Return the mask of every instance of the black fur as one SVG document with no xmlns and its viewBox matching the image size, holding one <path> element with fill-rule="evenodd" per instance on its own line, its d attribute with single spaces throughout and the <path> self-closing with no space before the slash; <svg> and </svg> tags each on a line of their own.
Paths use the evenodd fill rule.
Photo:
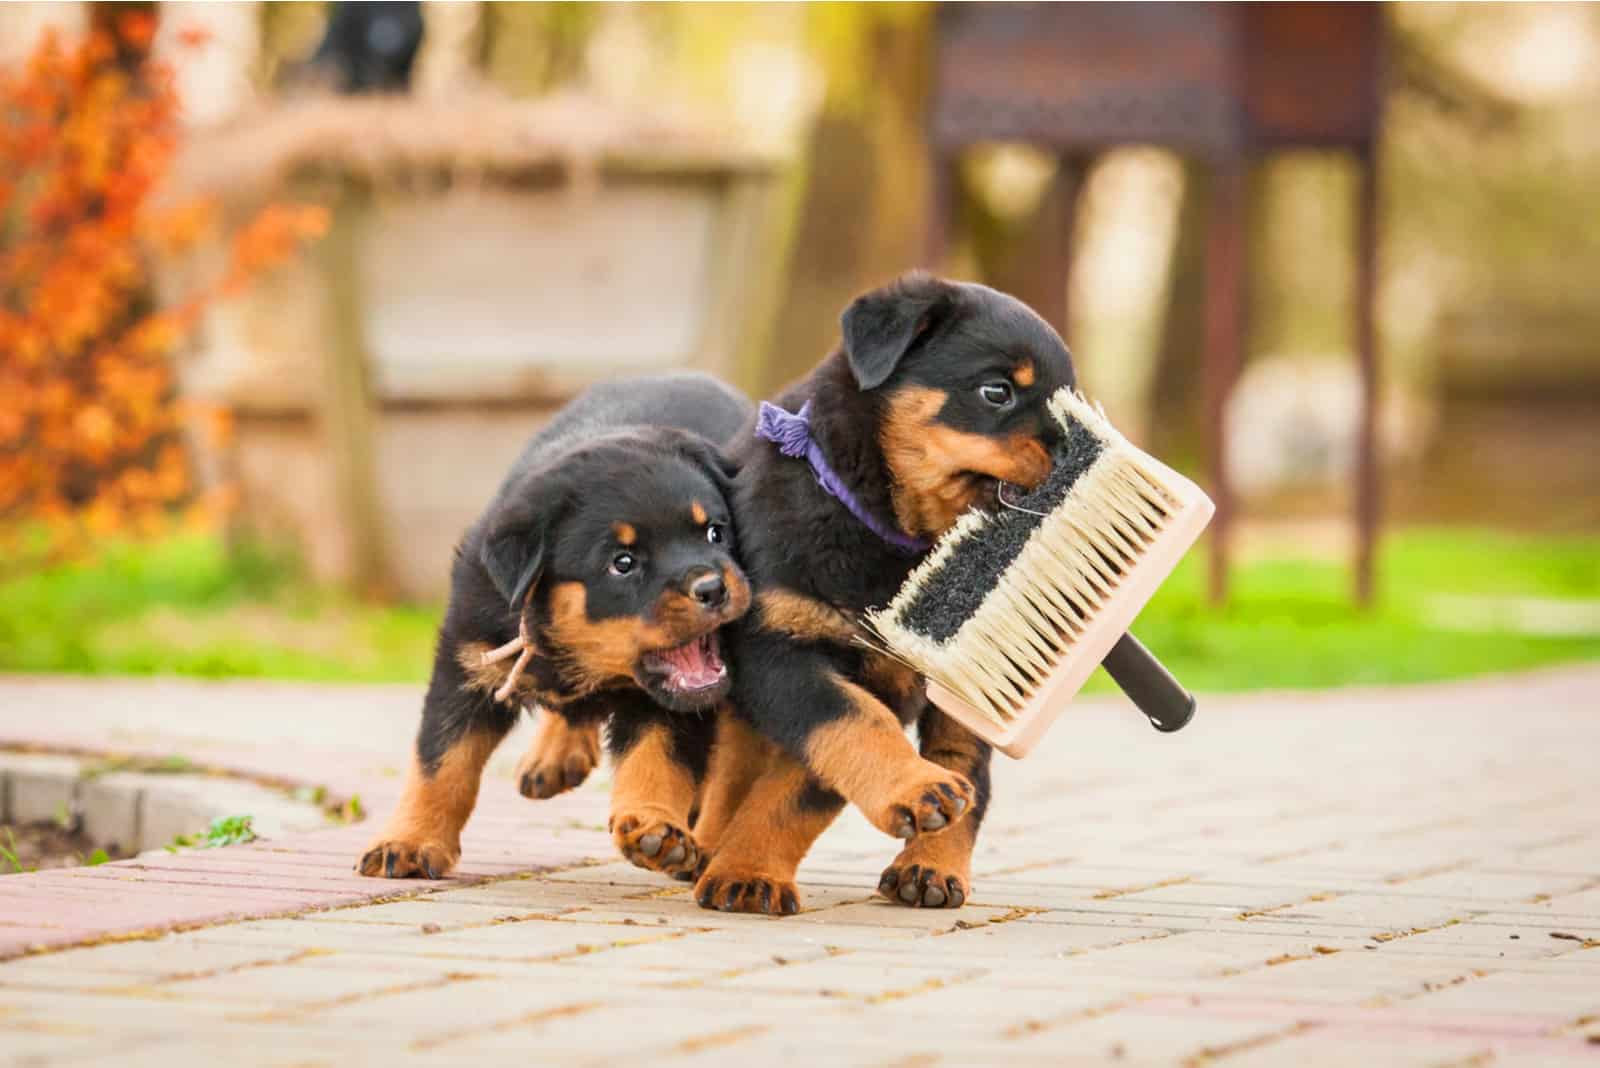
<svg viewBox="0 0 1600 1068">
<path fill-rule="evenodd" d="M 469 732 L 485 732 L 498 741 L 514 726 L 520 709 L 473 687 L 457 656 L 463 643 L 502 644 L 516 637 L 525 601 L 538 650 L 525 672 L 539 703 L 576 723 L 603 720 L 620 710 L 626 734 L 653 716 L 673 724 L 676 754 L 700 777 L 709 748 L 710 712 L 679 725 L 671 711 L 646 698 L 637 681 L 621 678 L 597 689 L 544 629 L 550 620 L 549 591 L 556 583 L 583 583 L 590 621 L 644 616 L 664 590 L 680 587 L 707 569 L 734 569 L 732 517 L 725 495 L 736 467 L 712 442 L 729 439 L 750 414 L 749 401 L 708 375 L 682 374 L 608 383 L 590 388 L 559 412 L 526 446 L 483 515 L 469 529 L 455 552 L 448 608 L 441 628 L 417 742 L 418 762 L 430 775 L 444 755 Z M 621 521 L 637 528 L 636 568 L 625 577 L 608 573 L 608 563 L 619 549 L 612 528 Z M 726 524 L 728 539 L 713 545 L 688 514 L 691 500 L 701 501 L 711 521 Z"/>
</svg>

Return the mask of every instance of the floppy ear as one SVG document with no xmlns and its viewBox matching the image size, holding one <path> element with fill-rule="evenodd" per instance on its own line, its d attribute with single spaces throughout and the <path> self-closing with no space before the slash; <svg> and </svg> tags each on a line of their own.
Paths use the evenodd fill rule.
<svg viewBox="0 0 1600 1068">
<path fill-rule="evenodd" d="M 507 493 L 507 499 L 491 517 L 479 555 L 480 561 L 496 588 L 513 608 L 519 608 L 542 574 L 548 537 L 553 518 L 563 502 L 566 483 L 547 472 L 534 472 Z"/>
<path fill-rule="evenodd" d="M 850 368 L 862 391 L 877 388 L 891 375 L 903 357 L 947 315 L 953 304 L 955 288 L 949 283 L 923 272 L 913 272 L 884 287 L 857 297 L 841 315 L 842 338 Z"/>
</svg>

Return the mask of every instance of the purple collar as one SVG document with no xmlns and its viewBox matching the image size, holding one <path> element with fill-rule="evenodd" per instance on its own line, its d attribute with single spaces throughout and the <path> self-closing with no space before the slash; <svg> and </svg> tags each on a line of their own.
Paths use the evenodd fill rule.
<svg viewBox="0 0 1600 1068">
<path fill-rule="evenodd" d="M 794 458 L 804 458 L 810 466 L 819 486 L 845 506 L 858 520 L 887 544 L 907 554 L 923 553 L 930 548 L 930 542 L 908 536 L 894 527 L 881 521 L 860 503 L 826 461 L 818 444 L 811 435 L 810 422 L 811 403 L 809 399 L 796 414 L 766 402 L 760 403 L 755 431 L 757 437 L 774 443 L 783 455 Z"/>
</svg>

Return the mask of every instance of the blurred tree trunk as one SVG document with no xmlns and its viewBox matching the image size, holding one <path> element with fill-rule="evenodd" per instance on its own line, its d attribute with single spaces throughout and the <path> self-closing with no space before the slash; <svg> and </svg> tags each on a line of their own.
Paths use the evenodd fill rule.
<svg viewBox="0 0 1600 1068">
<path fill-rule="evenodd" d="M 585 50 L 604 13 L 604 6 L 563 1 L 546 3 L 488 3 L 481 11 L 481 29 L 478 39 L 482 48 L 480 64 L 490 82 L 515 96 L 534 96 L 577 82 L 584 69 Z"/>
<path fill-rule="evenodd" d="M 806 373 L 838 341 L 838 316 L 850 298 L 864 288 L 884 281 L 919 262 L 927 199 L 925 101 L 933 12 L 925 5 L 820 4 L 807 9 L 809 34 L 827 83 L 826 96 L 793 179 L 801 184 L 783 303 L 777 315 L 772 351 L 761 369 L 758 387 L 764 394 Z"/>
<path fill-rule="evenodd" d="M 1210 190 L 1209 171 L 1204 164 L 1186 156 L 1183 163 L 1183 190 L 1174 250 L 1169 301 L 1163 317 L 1162 338 L 1151 386 L 1150 450 L 1158 456 L 1193 457 L 1200 451 L 1199 404 L 1202 393 L 1204 324 L 1206 292 L 1205 255 Z"/>
</svg>

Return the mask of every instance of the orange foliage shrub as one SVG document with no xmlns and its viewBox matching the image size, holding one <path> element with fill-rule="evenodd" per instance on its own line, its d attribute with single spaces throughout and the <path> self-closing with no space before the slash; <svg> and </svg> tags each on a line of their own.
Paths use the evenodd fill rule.
<svg viewBox="0 0 1600 1068">
<path fill-rule="evenodd" d="M 235 293 L 266 267 L 282 261 L 326 227 L 325 211 L 310 205 L 272 205 L 235 233 L 221 276 L 163 306 L 156 306 L 150 276 L 150 255 L 182 250 L 214 232 L 215 205 L 195 202 L 157 211 L 152 197 L 179 147 L 178 103 L 170 71 L 146 57 L 154 26 L 149 16 L 134 14 L 67 47 L 48 36 L 20 69 L 0 72 L 0 517 L 38 519 L 96 534 L 149 531 L 180 510 L 198 503 L 183 434 L 188 412 L 177 395 L 172 356 L 210 300 Z M 226 417 L 203 413 L 215 429 Z"/>
</svg>

